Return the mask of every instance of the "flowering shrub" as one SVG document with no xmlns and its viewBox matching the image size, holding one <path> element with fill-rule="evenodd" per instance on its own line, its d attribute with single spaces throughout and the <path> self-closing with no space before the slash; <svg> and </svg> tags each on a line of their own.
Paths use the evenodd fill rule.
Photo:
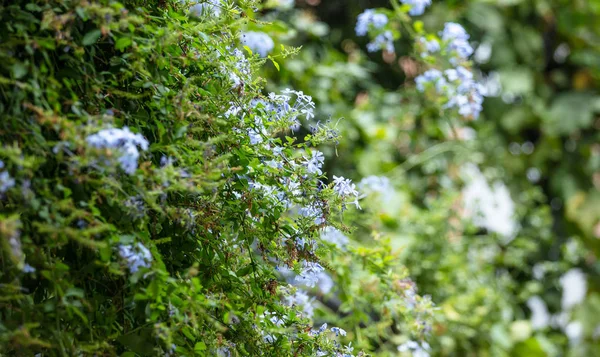
<svg viewBox="0 0 600 357">
<path fill-rule="evenodd" d="M 378 345 L 389 330 L 400 329 L 420 340 L 431 326 L 432 300 L 419 296 L 406 268 L 393 259 L 391 245 L 385 240 L 374 242 L 348 239 L 354 219 L 362 216 L 359 191 L 348 177 L 326 178 L 324 150 L 330 150 L 342 141 L 333 123 L 324 124 L 316 115 L 312 97 L 292 88 L 268 93 L 257 71 L 261 66 L 278 66 L 277 62 L 297 51 L 274 46 L 281 26 L 253 20 L 259 2 L 197 1 L 118 2 L 110 0 L 91 2 L 73 0 L 38 3 L 19 0 L 0 8 L 2 46 L 0 126 L 0 237 L 2 245 L 0 344 L 7 355 L 182 355 L 356 356 L 375 349 L 361 339 L 366 338 Z"/>
</svg>

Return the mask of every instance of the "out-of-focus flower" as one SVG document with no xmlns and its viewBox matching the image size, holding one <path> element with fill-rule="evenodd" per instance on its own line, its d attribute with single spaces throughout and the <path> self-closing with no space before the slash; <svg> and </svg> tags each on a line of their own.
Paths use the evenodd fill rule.
<svg viewBox="0 0 600 357">
<path fill-rule="evenodd" d="M 368 32 L 370 28 L 376 29 L 380 29 L 388 23 L 388 19 L 385 14 L 377 13 L 372 9 L 367 9 L 362 13 L 358 15 L 357 19 L 357 23 L 355 27 L 355 31 L 358 36 L 365 36 Z"/>
<path fill-rule="evenodd" d="M 100 149 L 116 149 L 119 153 L 119 158 L 118 160 L 122 169 L 129 174 L 133 174 L 137 168 L 137 162 L 140 155 L 138 148 L 139 147 L 143 150 L 147 150 L 149 145 L 148 141 L 140 134 L 135 134 L 130 131 L 128 127 L 124 127 L 121 129 L 116 128 L 104 129 L 95 134 L 89 135 L 86 139 L 88 145 Z"/>
<path fill-rule="evenodd" d="M 336 245 L 341 248 L 347 245 L 348 241 L 348 237 L 340 231 L 333 227 L 329 226 L 325 228 L 321 234 L 321 239 Z"/>
<path fill-rule="evenodd" d="M 461 25 L 456 23 L 449 22 L 445 24 L 444 30 L 440 34 L 448 49 L 448 50 L 453 52 L 458 58 L 451 59 L 452 64 L 457 64 L 457 59 L 465 60 L 466 59 L 473 54 L 473 49 L 468 41 L 470 36 Z"/>
<path fill-rule="evenodd" d="M 367 50 L 370 52 L 375 52 L 382 49 L 386 51 L 391 53 L 395 52 L 393 41 L 393 36 L 391 31 L 386 31 L 378 35 L 377 35 L 373 41 L 367 44 Z"/>
<path fill-rule="evenodd" d="M 314 308 L 313 303 L 315 299 L 314 297 L 310 297 L 306 292 L 298 288 L 295 293 L 284 297 L 283 301 L 286 306 L 295 307 L 299 308 L 302 313 L 303 313 L 306 318 L 312 319 L 314 312 Z"/>
<path fill-rule="evenodd" d="M 548 311 L 547 307 L 544 301 L 538 296 L 533 296 L 527 300 L 527 305 L 531 311 L 531 325 L 534 330 L 542 329 L 549 325 L 550 319 L 550 315 Z"/>
<path fill-rule="evenodd" d="M 120 245 L 118 248 L 120 257 L 125 260 L 129 269 L 131 273 L 135 273 L 141 268 L 149 268 L 152 260 L 152 254 L 143 244 L 138 242 L 137 244 L 133 245 Z"/>
<path fill-rule="evenodd" d="M 378 176 L 372 175 L 362 179 L 358 184 L 358 188 L 362 191 L 370 191 L 385 194 L 389 194 L 393 191 L 393 187 L 391 186 L 389 178 L 382 176 Z"/>
<path fill-rule="evenodd" d="M 429 344 L 426 342 L 419 343 L 415 341 L 410 340 L 405 343 L 397 347 L 399 352 L 410 352 L 413 357 L 429 357 L 428 351 L 430 348 Z"/>
<path fill-rule="evenodd" d="M 316 225 L 320 225 L 324 223 L 325 221 L 322 210 L 317 207 L 313 206 L 307 206 L 299 208 L 299 213 L 301 216 L 308 217 L 313 219 Z"/>
<path fill-rule="evenodd" d="M 324 271 L 324 269 L 319 263 L 313 262 L 303 261 L 303 268 L 299 275 L 296 276 L 295 279 L 296 282 L 304 284 L 309 287 L 314 288 L 318 282 L 320 273 Z"/>
<path fill-rule="evenodd" d="M 423 14 L 426 8 L 427 7 L 431 5 L 431 0 L 401 0 L 402 3 L 411 6 L 409 13 L 412 16 L 418 16 Z"/>
<path fill-rule="evenodd" d="M 189 11 L 193 16 L 199 17 L 205 15 L 211 15 L 215 17 L 220 16 L 221 12 L 221 0 L 196 0 L 188 2 L 188 4 L 194 4 L 189 7 Z M 185 0 L 182 2 L 186 2 Z"/>
<path fill-rule="evenodd" d="M 265 57 L 273 50 L 274 46 L 274 42 L 270 36 L 265 33 L 261 32 L 250 31 L 242 34 L 241 39 L 242 44 L 249 47 L 253 53 L 258 53 L 261 57 Z"/>
<path fill-rule="evenodd" d="M 502 182 L 497 182 L 490 186 L 484 176 L 475 165 L 469 165 L 462 170 L 467 180 L 467 184 L 462 191 L 466 215 L 470 217 L 475 225 L 479 227 L 485 228 L 489 231 L 498 233 L 508 239 L 512 239 L 517 230 L 517 224 L 514 218 L 515 210 L 515 206 L 508 189 Z"/>
<path fill-rule="evenodd" d="M 560 283 L 562 287 L 563 293 L 561 303 L 561 305 L 564 310 L 568 310 L 573 307 L 581 303 L 585 298 L 587 291 L 587 281 L 584 273 L 579 268 L 573 268 L 565 273 L 560 279 Z"/>
</svg>

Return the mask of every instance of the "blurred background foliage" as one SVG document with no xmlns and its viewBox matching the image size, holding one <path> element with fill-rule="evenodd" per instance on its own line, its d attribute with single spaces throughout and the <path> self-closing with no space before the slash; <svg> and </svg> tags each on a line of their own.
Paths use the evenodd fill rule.
<svg viewBox="0 0 600 357">
<path fill-rule="evenodd" d="M 470 35 L 475 52 L 472 60 L 488 92 L 481 118 L 464 124 L 443 116 L 427 101 L 415 95 L 414 78 L 428 68 L 414 55 L 410 35 L 395 42 L 396 53 L 367 53 L 364 38 L 355 37 L 356 16 L 367 8 L 390 8 L 389 1 L 297 1 L 294 10 L 265 12 L 264 19 L 290 22 L 292 29 L 279 37 L 282 42 L 303 47 L 299 55 L 282 61 L 280 70 L 266 67 L 271 88 L 292 86 L 313 96 L 322 118 L 331 118 L 345 140 L 328 152 L 328 173 L 358 178 L 376 173 L 390 178 L 395 189 L 366 206 L 379 218 L 364 223 L 355 233 L 356 238 L 368 240 L 373 231 L 392 238 L 392 244 L 402 249 L 402 258 L 422 294 L 430 294 L 440 311 L 430 337 L 434 355 L 475 356 L 600 356 L 599 325 L 600 300 L 597 256 L 600 252 L 600 82 L 600 1 L 497 0 L 479 1 L 436 1 L 413 26 L 435 34 L 449 21 L 461 23 Z M 468 225 L 460 211 L 460 166 L 475 162 L 489 180 L 501 180 L 510 190 L 520 228 L 512 239 Z M 560 298 L 570 286 L 560 278 L 568 271 L 584 272 L 587 282 L 586 299 L 566 311 Z M 543 327 L 534 322 L 535 301 L 539 295 L 548 309 Z"/>
</svg>

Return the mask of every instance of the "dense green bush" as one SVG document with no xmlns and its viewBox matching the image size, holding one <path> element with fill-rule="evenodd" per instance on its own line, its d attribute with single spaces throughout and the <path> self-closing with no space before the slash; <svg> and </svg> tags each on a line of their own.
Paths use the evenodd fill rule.
<svg viewBox="0 0 600 357">
<path fill-rule="evenodd" d="M 254 18 L 258 4 L 252 1 L 203 3 L 89 1 L 11 1 L 0 6 L 1 29 L 0 106 L 1 175 L 0 228 L 2 247 L 0 339 L 2 355 L 99 355 L 351 355 L 353 341 L 362 341 L 354 354 L 386 343 L 390 329 L 422 336 L 431 320 L 431 300 L 417 296 L 405 269 L 392 255 L 389 240 L 347 242 L 348 223 L 357 215 L 358 193 L 351 181 L 339 176 L 328 182 L 322 173 L 323 155 L 316 147 L 340 140 L 334 126 L 319 124 L 311 97 L 288 89 L 269 94 L 262 91 L 264 80 L 254 74 L 275 43 L 252 29 L 285 32 L 283 23 L 262 23 Z M 270 67 L 297 50 L 277 47 L 276 58 L 268 57 Z M 323 301 L 319 314 L 312 314 L 315 295 Z M 310 295 L 285 279 L 312 291 Z"/>
</svg>

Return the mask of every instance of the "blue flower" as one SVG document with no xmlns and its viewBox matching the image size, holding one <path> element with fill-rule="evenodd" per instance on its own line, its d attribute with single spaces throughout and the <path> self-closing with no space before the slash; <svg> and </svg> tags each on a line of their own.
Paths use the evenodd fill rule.
<svg viewBox="0 0 600 357">
<path fill-rule="evenodd" d="M 367 50 L 370 52 L 375 52 L 379 50 L 384 49 L 388 52 L 395 52 L 393 41 L 393 36 L 391 31 L 385 31 L 385 32 L 376 36 L 374 40 L 367 45 Z"/>
<path fill-rule="evenodd" d="M 90 135 L 85 139 L 90 146 L 101 149 L 117 149 L 120 154 L 118 160 L 122 169 L 129 174 L 133 174 L 137 168 L 137 162 L 140 155 L 138 148 L 139 147 L 143 150 L 147 150 L 149 145 L 148 141 L 140 134 L 135 134 L 130 131 L 128 127 L 124 127 L 121 129 L 115 128 L 105 129 L 93 135 Z"/>
<path fill-rule="evenodd" d="M 319 175 L 323 174 L 321 169 L 324 162 L 324 157 L 323 153 L 317 150 L 313 150 L 311 154 L 312 156 L 309 158 L 304 158 L 304 165 L 307 169 L 307 171 L 311 174 L 315 174 Z"/>
<path fill-rule="evenodd" d="M 393 189 L 390 182 L 389 178 L 382 176 L 378 176 L 372 175 L 362 179 L 358 185 L 359 189 L 362 191 L 367 191 L 365 190 L 386 194 L 390 194 Z"/>
<path fill-rule="evenodd" d="M 313 218 L 316 225 L 320 225 L 324 223 L 325 219 L 322 212 L 319 208 L 312 206 L 307 206 L 299 209 L 299 214 L 302 216 L 306 217 Z"/>
<path fill-rule="evenodd" d="M 298 288 L 295 293 L 290 295 L 285 296 L 283 301 L 286 306 L 295 307 L 299 308 L 302 312 L 305 317 L 312 319 L 314 312 L 314 308 L 313 303 L 315 300 L 315 298 L 310 296 L 304 291 Z"/>
<path fill-rule="evenodd" d="M 421 57 L 425 57 L 430 54 L 435 53 L 440 51 L 441 47 L 439 42 L 437 39 L 433 39 L 427 40 L 426 38 L 422 37 L 418 40 L 423 46 L 425 50 L 425 51 L 421 53 Z"/>
<path fill-rule="evenodd" d="M 439 34 L 442 36 L 442 40 L 447 43 L 448 50 L 452 52 L 458 56 L 458 59 L 467 59 L 474 51 L 468 41 L 470 37 L 463 27 L 459 24 L 451 22 L 445 24 L 444 30 Z M 457 60 L 456 58 L 452 58 L 451 61 L 452 64 L 456 64 Z"/>
<path fill-rule="evenodd" d="M 412 16 L 418 16 L 423 14 L 425 10 L 425 8 L 431 5 L 431 0 L 401 0 L 402 3 L 411 6 L 409 13 Z"/>
<path fill-rule="evenodd" d="M 314 288 L 319 281 L 320 274 L 325 270 L 319 263 L 313 262 L 303 261 L 303 268 L 299 275 L 295 276 L 295 282 L 303 284 L 309 287 Z"/>
<path fill-rule="evenodd" d="M 25 263 L 22 270 L 25 273 L 33 273 L 37 270 L 35 268 L 30 265 L 26 263 Z"/>
<path fill-rule="evenodd" d="M 220 0 L 206 0 L 202 1 L 192 1 L 193 5 L 189 8 L 189 12 L 193 15 L 197 17 L 204 15 L 211 15 L 215 17 L 220 16 L 221 12 L 221 4 Z"/>
<path fill-rule="evenodd" d="M 321 239 L 338 246 L 339 247 L 343 247 L 347 245 L 348 241 L 348 237 L 339 230 L 333 227 L 329 226 L 322 231 L 321 235 Z"/>
<path fill-rule="evenodd" d="M 330 330 L 336 334 L 336 336 L 343 335 L 341 336 L 346 336 L 346 331 L 338 327 L 332 327 Z"/>
<path fill-rule="evenodd" d="M 11 188 L 15 186 L 15 181 L 6 170 L 2 172 L 0 172 L 0 193 L 4 193 L 10 189 Z M 1 169 L 4 165 L 5 164 L 1 161 L 0 161 L 0 167 Z"/>
<path fill-rule="evenodd" d="M 375 29 L 379 29 L 385 26 L 388 22 L 387 16 L 383 14 L 377 13 L 372 9 L 367 9 L 362 13 L 358 15 L 357 19 L 357 23 L 355 27 L 355 31 L 358 36 L 365 36 L 368 32 L 371 27 Z"/>
<path fill-rule="evenodd" d="M 131 273 L 135 273 L 141 268 L 149 268 L 152 260 L 152 254 L 143 244 L 138 242 L 135 246 L 133 245 L 120 245 L 118 248 L 120 257 L 126 261 L 128 268 Z"/>
<path fill-rule="evenodd" d="M 441 88 L 445 83 L 442 72 L 436 69 L 431 69 L 415 78 L 416 88 L 421 92 L 425 91 L 425 88 L 428 83 L 436 84 L 436 89 L 440 92 L 439 88 Z"/>
<path fill-rule="evenodd" d="M 274 46 L 274 41 L 266 33 L 250 31 L 242 34 L 241 41 L 243 45 L 247 46 L 251 49 L 253 53 L 258 53 L 261 57 L 265 57 L 273 50 Z"/>
<path fill-rule="evenodd" d="M 341 198 L 345 198 L 353 195 L 355 199 L 354 203 L 359 210 L 360 206 L 358 201 L 358 197 L 359 193 L 356 189 L 355 185 L 350 179 L 346 179 L 343 177 L 338 177 L 334 175 L 334 184 L 333 189 Z"/>
<path fill-rule="evenodd" d="M 460 65 L 459 67 L 447 70 L 443 73 L 435 69 L 430 69 L 415 79 L 417 89 L 423 93 L 429 84 L 434 84 L 437 92 L 446 96 L 449 99 L 443 108 L 457 108 L 460 115 L 466 118 L 477 119 L 482 109 L 484 87 L 475 81 L 472 73 Z"/>
</svg>

